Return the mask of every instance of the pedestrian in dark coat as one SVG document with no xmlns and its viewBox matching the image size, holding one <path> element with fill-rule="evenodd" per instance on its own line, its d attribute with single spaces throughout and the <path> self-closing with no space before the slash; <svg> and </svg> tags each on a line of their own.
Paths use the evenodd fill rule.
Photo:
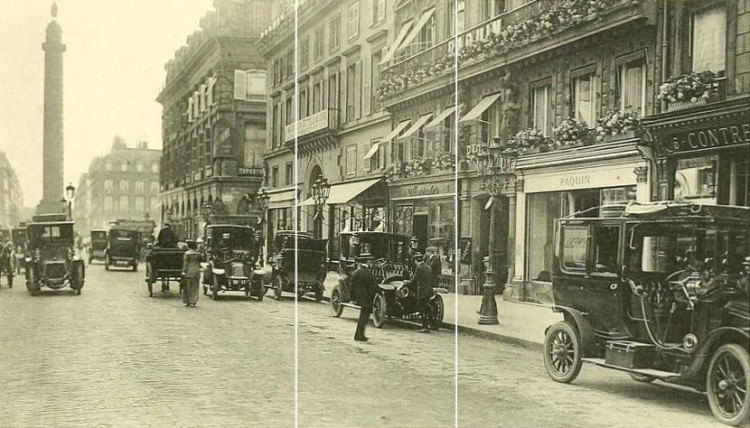
<svg viewBox="0 0 750 428">
<path fill-rule="evenodd" d="M 432 286 L 436 288 L 440 286 L 440 276 L 442 272 L 442 264 L 437 249 L 434 247 L 429 247 L 428 250 L 429 254 L 429 258 L 427 261 L 428 266 L 430 267 L 431 273 L 431 278 Z"/>
<path fill-rule="evenodd" d="M 364 335 L 365 328 L 373 309 L 373 302 L 377 288 L 377 281 L 371 270 L 372 257 L 364 255 L 357 258 L 358 268 L 352 273 L 351 280 L 352 291 L 360 307 L 360 313 L 354 338 L 355 341 L 366 341 L 369 339 Z"/>
<path fill-rule="evenodd" d="M 422 328 L 419 332 L 430 333 L 429 319 L 430 311 L 429 299 L 433 296 L 434 291 L 432 285 L 432 276 L 430 268 L 425 262 L 421 253 L 415 253 L 414 258 L 416 265 L 415 271 L 413 276 L 411 282 L 416 290 L 417 296 L 417 304 L 422 317 Z"/>
</svg>

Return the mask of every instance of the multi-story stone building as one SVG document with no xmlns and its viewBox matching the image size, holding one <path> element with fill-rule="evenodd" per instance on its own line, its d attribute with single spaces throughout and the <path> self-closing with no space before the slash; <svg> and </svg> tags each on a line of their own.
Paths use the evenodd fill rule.
<svg viewBox="0 0 750 428">
<path fill-rule="evenodd" d="M 460 279 L 469 289 L 472 280 L 481 283 L 480 260 L 492 252 L 498 286 L 506 283 L 511 298 L 549 301 L 554 219 L 604 205 L 678 197 L 701 201 L 748 205 L 748 91 L 750 66 L 748 48 L 748 9 L 745 1 L 663 2 L 640 0 L 551 2 L 542 0 L 470 1 L 402 1 L 395 5 L 398 34 L 409 34 L 391 44 L 378 91 L 387 110 L 391 112 L 393 131 L 419 123 L 426 138 L 408 131 L 385 143 L 392 147 L 386 174 L 393 178 L 390 191 L 395 230 L 432 239 L 441 237 L 442 211 L 459 227 L 460 245 L 450 241 L 448 247 L 461 248 Z M 477 170 L 476 155 L 494 144 L 509 152 L 520 153 L 516 162 L 507 162 L 499 195 L 491 199 Z M 659 99 L 659 87 L 673 76 L 710 71 L 700 77 L 708 88 L 686 103 Z M 457 188 L 453 187 L 454 175 L 434 166 L 449 165 L 435 158 L 441 151 L 457 155 Z M 626 130 L 636 114 L 646 124 L 646 134 L 636 125 L 633 133 Z M 495 230 L 495 247 L 489 248 L 489 230 Z M 458 212 L 451 212 L 454 193 L 458 198 Z"/>
<path fill-rule="evenodd" d="M 167 62 L 165 84 L 157 99 L 163 106 L 162 125 L 163 149 L 160 180 L 162 219 L 170 218 L 181 237 L 197 237 L 202 219 L 201 207 L 207 202 L 218 212 L 235 214 L 247 212 L 263 179 L 262 155 L 265 145 L 266 78 L 265 65 L 256 48 L 258 37 L 269 21 L 273 2 L 269 0 L 215 0 L 214 9 L 201 18 L 200 29 L 188 37 L 187 44 L 176 51 L 174 59 Z"/>
<path fill-rule="evenodd" d="M 300 200 L 299 228 L 329 239 L 331 259 L 337 260 L 336 234 L 343 229 L 374 229 L 386 225 L 387 187 L 382 178 L 387 147 L 382 143 L 390 130 L 390 116 L 376 97 L 375 89 L 380 79 L 379 66 L 383 59 L 384 49 L 393 38 L 394 0 L 368 0 L 346 1 L 323 0 L 299 2 L 297 32 L 290 1 L 260 39 L 261 52 L 267 64 L 268 117 L 265 161 L 267 165 L 266 187 L 270 194 L 268 218 L 269 236 L 276 230 L 292 229 L 292 213 L 295 196 Z M 318 178 L 326 179 L 331 186 L 329 198 L 322 215 L 316 217 L 313 197 L 313 186 Z"/>
<path fill-rule="evenodd" d="M 82 174 L 77 185 L 73 205 L 73 215 L 78 233 L 85 236 L 90 234 L 91 229 L 104 228 L 108 226 L 109 222 L 122 219 L 127 220 L 146 220 L 159 218 L 159 162 L 161 151 L 148 148 L 147 142 L 140 142 L 132 149 L 120 138 L 116 138 L 109 153 L 93 159 L 86 173 Z"/>
<path fill-rule="evenodd" d="M 23 194 L 15 171 L 4 153 L 0 151 L 0 228 L 6 228 L 17 225 L 20 222 L 27 221 L 24 217 Z"/>
</svg>

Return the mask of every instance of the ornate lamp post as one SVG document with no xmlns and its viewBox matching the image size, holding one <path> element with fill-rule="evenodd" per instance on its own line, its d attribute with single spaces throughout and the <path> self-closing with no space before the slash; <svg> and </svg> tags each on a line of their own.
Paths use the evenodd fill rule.
<svg viewBox="0 0 750 428">
<path fill-rule="evenodd" d="M 71 184 L 73 183 L 69 183 L 69 184 L 65 189 L 66 192 L 65 197 L 63 197 L 61 202 L 66 203 L 67 203 L 68 215 L 69 218 L 72 219 L 72 205 L 73 199 L 75 195 L 75 187 Z"/>
<path fill-rule="evenodd" d="M 315 213 L 314 217 L 315 225 L 315 231 L 316 237 L 320 238 L 322 231 L 318 220 L 322 218 L 323 207 L 330 193 L 330 185 L 326 179 L 319 175 L 312 187 L 313 198 L 315 202 Z"/>
<path fill-rule="evenodd" d="M 497 304 L 495 300 L 495 291 L 496 287 L 494 278 L 496 221 L 495 217 L 496 207 L 493 206 L 495 200 L 502 191 L 506 183 L 506 179 L 514 174 L 518 154 L 514 151 L 504 150 L 497 137 L 490 144 L 479 148 L 475 162 L 478 173 L 483 178 L 483 187 L 490 196 L 484 209 L 490 209 L 490 224 L 488 249 L 488 256 L 484 258 L 486 278 L 483 287 L 483 296 L 478 324 L 499 324 L 498 318 Z"/>
</svg>

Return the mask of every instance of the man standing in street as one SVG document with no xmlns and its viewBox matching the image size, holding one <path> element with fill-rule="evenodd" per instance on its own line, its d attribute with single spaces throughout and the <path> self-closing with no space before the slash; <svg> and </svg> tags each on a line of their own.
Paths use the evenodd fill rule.
<svg viewBox="0 0 750 428">
<path fill-rule="evenodd" d="M 430 267 L 424 262 L 423 255 L 417 252 L 414 256 L 414 260 L 416 264 L 415 272 L 411 280 L 411 282 L 416 290 L 419 311 L 422 316 L 422 329 L 418 331 L 424 333 L 430 333 L 430 327 L 429 318 L 430 312 L 429 299 L 433 296 L 432 277 Z"/>
<path fill-rule="evenodd" d="M 436 247 L 428 247 L 428 259 L 426 262 L 431 271 L 431 278 L 432 286 L 436 288 L 440 286 L 440 276 L 442 272 L 442 265 L 438 251 Z"/>
<path fill-rule="evenodd" d="M 370 263 L 372 262 L 372 256 L 367 254 L 361 254 L 356 260 L 358 266 L 351 276 L 351 284 L 353 293 L 360 307 L 360 313 L 354 338 L 355 341 L 366 341 L 369 339 L 364 335 L 366 325 L 368 322 L 373 309 L 373 302 L 377 287 L 377 281 L 371 271 Z"/>
</svg>

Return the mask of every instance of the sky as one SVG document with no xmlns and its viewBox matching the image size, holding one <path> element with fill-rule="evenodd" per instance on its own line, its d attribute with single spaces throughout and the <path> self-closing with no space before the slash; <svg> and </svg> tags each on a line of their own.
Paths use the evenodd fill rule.
<svg viewBox="0 0 750 428">
<path fill-rule="evenodd" d="M 147 141 L 150 148 L 161 148 L 161 106 L 155 100 L 165 80 L 164 64 L 174 56 L 175 50 L 186 43 L 187 36 L 199 28 L 199 19 L 213 7 L 213 0 L 58 0 L 58 21 L 63 31 L 63 42 L 67 47 L 64 57 L 64 114 L 65 184 L 72 182 L 75 186 L 93 158 L 108 152 L 115 136 L 119 135 L 132 147 L 139 141 Z M 41 200 L 44 53 L 41 48 L 47 24 L 52 20 L 50 12 L 52 0 L 0 0 L 0 147 L 17 173 L 24 193 L 24 206 L 34 206 Z"/>
</svg>

